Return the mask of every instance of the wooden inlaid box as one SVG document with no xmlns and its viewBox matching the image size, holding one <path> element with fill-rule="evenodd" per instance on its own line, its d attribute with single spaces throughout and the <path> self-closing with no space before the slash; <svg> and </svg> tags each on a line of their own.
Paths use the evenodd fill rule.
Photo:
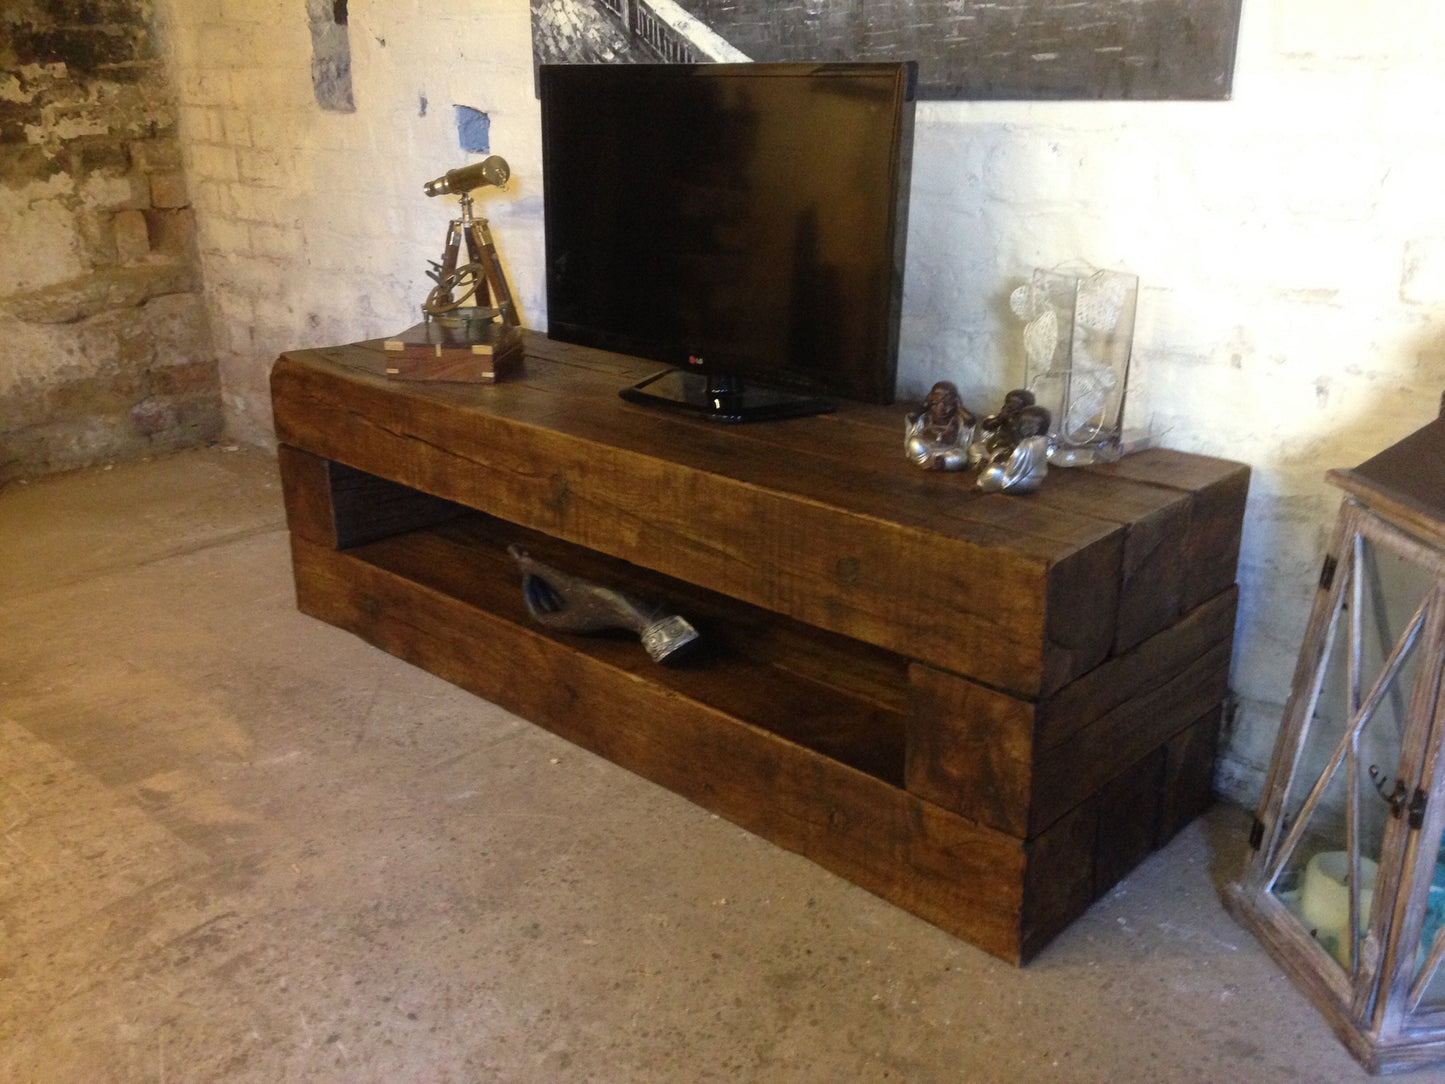
<svg viewBox="0 0 1445 1084">
<path fill-rule="evenodd" d="M 1234 575 L 1249 472 L 1244 465 L 1168 451 L 1141 452 L 1110 466 L 1051 471 L 1038 493 L 1022 497 L 974 492 L 971 475 L 919 471 L 902 454 L 902 408 L 848 405 L 828 416 L 728 427 L 627 404 L 616 395 L 657 366 L 526 334 L 523 371 L 498 386 L 388 382 L 380 342 L 282 355 L 271 379 L 300 608 L 449 679 L 796 852 L 1004 959 L 1021 963 L 1209 802 L 1216 733 L 1225 701 L 1235 608 Z M 634 595 L 663 599 L 702 630 L 707 650 L 682 669 L 652 664 L 634 637 L 553 633 L 529 619 L 508 545 L 515 543 L 553 566 Z"/>
</svg>

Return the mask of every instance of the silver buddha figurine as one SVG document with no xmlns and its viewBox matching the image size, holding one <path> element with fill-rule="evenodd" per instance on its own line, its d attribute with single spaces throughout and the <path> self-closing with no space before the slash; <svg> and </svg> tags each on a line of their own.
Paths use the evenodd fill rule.
<svg viewBox="0 0 1445 1084">
<path fill-rule="evenodd" d="M 922 469 L 952 471 L 966 469 L 969 465 L 969 448 L 973 438 L 975 417 L 962 405 L 956 386 L 952 382 L 942 381 L 933 385 L 919 411 L 908 415 L 905 430 L 905 455 Z"/>
<path fill-rule="evenodd" d="M 1012 417 L 1011 426 L 1014 442 L 1011 447 L 998 447 L 982 465 L 975 488 L 986 492 L 1027 493 L 1038 489 L 1047 473 L 1048 433 L 1052 416 L 1047 409 L 1034 405 L 1021 407 Z"/>
</svg>

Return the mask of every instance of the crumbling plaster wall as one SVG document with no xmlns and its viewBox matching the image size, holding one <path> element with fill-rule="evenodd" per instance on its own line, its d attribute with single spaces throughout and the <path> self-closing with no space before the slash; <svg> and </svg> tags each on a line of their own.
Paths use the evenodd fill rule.
<svg viewBox="0 0 1445 1084">
<path fill-rule="evenodd" d="M 1139 274 L 1142 286 L 1128 418 L 1175 448 L 1245 460 L 1255 468 L 1240 569 L 1242 591 L 1233 684 L 1241 699 L 1217 777 L 1224 792 L 1252 801 L 1267 763 L 1338 495 L 1321 480 L 1326 467 L 1357 463 L 1432 418 L 1445 385 L 1445 42 L 1445 6 L 1418 0 L 1366 7 L 1343 0 L 1245 0 L 1233 101 L 1221 103 L 920 103 L 918 114 L 899 393 L 912 399 L 938 378 L 954 379 L 974 406 L 986 409 L 1024 374 L 1019 329 L 1007 311 L 1007 293 L 1033 269 L 1078 259 Z M 266 374 L 280 349 L 389 334 L 413 322 L 453 204 L 422 197 L 421 182 L 472 158 L 459 152 L 451 107 L 466 104 L 490 114 L 492 147 L 513 165 L 511 188 L 481 194 L 527 325 L 544 327 L 539 113 L 533 90 L 529 5 L 523 0 L 351 0 L 347 17 L 354 113 L 320 109 L 313 91 L 307 0 L 163 0 L 180 99 L 183 140 L 231 425 L 254 441 L 270 439 Z M 569 33 L 568 0 L 546 0 L 549 33 Z"/>
<path fill-rule="evenodd" d="M 154 48 L 147 0 L 16 0 L 0 12 L 0 481 L 177 447 L 215 437 L 222 429 L 218 371 L 210 347 L 192 238 L 193 229 L 166 67 Z"/>
</svg>

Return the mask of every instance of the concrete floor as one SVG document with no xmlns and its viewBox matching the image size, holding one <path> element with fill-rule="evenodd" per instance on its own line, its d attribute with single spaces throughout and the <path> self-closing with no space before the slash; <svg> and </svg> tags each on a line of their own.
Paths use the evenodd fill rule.
<svg viewBox="0 0 1445 1084">
<path fill-rule="evenodd" d="M 295 611 L 277 479 L 264 453 L 216 448 L 6 487 L 0 497 L 0 1081 L 819 1081 L 1345 1081 L 1367 1079 L 1312 1008 L 1217 903 L 1245 848 L 1242 810 L 1218 807 L 1130 876 L 1023 970 L 1011 968 L 821 870 L 542 730 Z"/>
</svg>

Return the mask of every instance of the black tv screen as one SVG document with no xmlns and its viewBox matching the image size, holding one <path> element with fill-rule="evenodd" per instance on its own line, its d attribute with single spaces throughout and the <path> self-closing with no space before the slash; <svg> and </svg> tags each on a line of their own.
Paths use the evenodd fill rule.
<svg viewBox="0 0 1445 1084">
<path fill-rule="evenodd" d="M 915 65 L 909 62 L 845 64 L 543 65 L 538 73 L 542 108 L 548 333 L 555 339 L 617 351 L 730 381 L 887 404 L 894 396 L 912 142 Z"/>
</svg>

